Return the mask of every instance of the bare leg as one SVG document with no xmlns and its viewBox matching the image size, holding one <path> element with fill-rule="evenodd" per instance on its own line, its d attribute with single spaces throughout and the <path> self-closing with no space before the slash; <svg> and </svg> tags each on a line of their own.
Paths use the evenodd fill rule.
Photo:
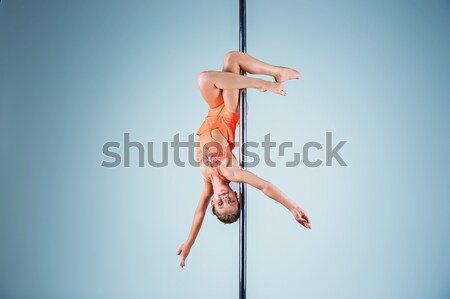
<svg viewBox="0 0 450 299">
<path fill-rule="evenodd" d="M 245 53 L 235 51 L 231 51 L 224 56 L 223 72 L 213 71 L 206 71 L 201 73 L 198 78 L 198 82 L 202 95 L 212 109 L 224 102 L 228 110 L 235 113 L 239 113 L 239 89 L 244 88 L 255 88 L 263 92 L 268 90 L 285 96 L 284 88 L 281 83 L 290 79 L 300 79 L 300 74 L 298 71 L 285 67 L 271 65 L 261 61 Z M 276 82 L 272 82 L 240 75 L 241 69 L 251 74 L 261 74 L 273 76 Z"/>
<path fill-rule="evenodd" d="M 235 51 L 231 51 L 226 54 L 224 58 L 224 71 L 229 71 L 225 69 L 232 69 L 234 73 L 236 68 L 240 68 L 247 72 L 251 74 L 262 74 L 272 76 L 275 78 L 276 82 L 281 83 L 287 80 L 300 78 L 300 73 L 293 69 L 285 67 L 272 65 L 264 62 L 255 58 L 248 54 L 241 52 Z M 239 73 L 239 70 L 236 72 Z"/>
<path fill-rule="evenodd" d="M 236 113 L 240 113 L 239 104 L 239 95 L 240 89 L 226 89 L 222 90 L 222 95 L 224 100 L 225 106 L 229 111 Z M 239 62 L 235 59 L 231 59 L 231 55 L 225 55 L 224 59 L 223 68 L 223 72 L 230 72 L 236 74 L 240 74 L 241 71 Z M 248 102 L 247 104 L 246 110 L 248 110 Z"/>
<path fill-rule="evenodd" d="M 239 88 L 255 88 L 263 92 L 268 90 L 285 96 L 284 88 L 280 83 L 287 80 L 300 78 L 300 73 L 293 69 L 285 67 L 272 65 L 257 59 L 245 53 L 236 51 L 232 51 L 225 54 L 223 68 L 223 72 L 213 71 L 206 71 L 199 74 L 198 79 L 198 84 L 203 97 L 208 104 L 210 108 L 214 108 L 225 102 L 228 110 L 239 114 L 238 104 Z M 250 74 L 258 74 L 274 76 L 276 83 L 240 75 L 241 69 Z"/>
<path fill-rule="evenodd" d="M 253 74 L 261 74 L 273 76 L 278 83 L 280 83 L 290 79 L 296 79 L 300 78 L 300 72 L 288 68 L 271 65 L 257 59 L 245 53 L 234 51 L 230 51 L 224 57 L 223 72 L 230 72 L 236 74 L 240 74 L 242 68 L 246 72 Z M 226 108 L 235 113 L 239 113 L 239 89 L 223 89 L 222 93 Z M 248 108 L 248 102 L 247 104 L 247 110 Z"/>
<path fill-rule="evenodd" d="M 203 97 L 207 101 L 211 108 L 213 108 L 212 104 L 216 102 L 225 101 L 222 97 L 223 90 L 246 88 L 255 88 L 262 92 L 269 90 L 273 92 L 284 96 L 285 94 L 283 85 L 276 82 L 266 81 L 261 79 L 249 77 L 229 72 L 215 71 L 204 71 L 198 75 L 198 84 Z M 238 113 L 232 106 L 227 104 L 227 110 Z M 238 101 L 238 98 L 230 98 L 230 101 Z"/>
</svg>

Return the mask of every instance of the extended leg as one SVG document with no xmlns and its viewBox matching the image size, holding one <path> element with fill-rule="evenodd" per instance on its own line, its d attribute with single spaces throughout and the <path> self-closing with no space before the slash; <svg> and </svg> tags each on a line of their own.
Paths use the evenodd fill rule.
<svg viewBox="0 0 450 299">
<path fill-rule="evenodd" d="M 230 51 L 225 55 L 224 60 L 224 71 L 229 71 L 225 69 L 232 69 L 232 72 L 235 72 L 235 70 L 241 68 L 246 72 L 252 74 L 262 74 L 266 75 L 273 76 L 276 81 L 277 82 L 281 83 L 287 80 L 300 78 L 300 73 L 293 69 L 286 67 L 281 66 L 277 66 L 269 64 L 257 59 L 246 53 L 235 51 Z M 239 70 L 236 72 L 239 73 Z"/>
</svg>

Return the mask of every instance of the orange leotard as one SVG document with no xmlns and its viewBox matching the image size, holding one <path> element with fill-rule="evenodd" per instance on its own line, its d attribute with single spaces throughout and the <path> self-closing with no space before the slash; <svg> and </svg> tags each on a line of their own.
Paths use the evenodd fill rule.
<svg viewBox="0 0 450 299">
<path fill-rule="evenodd" d="M 239 123 L 240 115 L 236 113 L 231 112 L 226 109 L 224 103 L 214 108 L 210 108 L 207 115 L 196 134 L 199 136 L 199 144 L 197 148 L 197 158 L 199 165 L 204 164 L 210 166 L 216 166 L 226 158 L 230 158 L 235 155 L 231 152 L 235 146 L 235 132 L 236 128 Z M 228 141 L 229 145 L 225 145 L 221 144 L 211 136 L 211 131 L 217 128 L 223 136 Z"/>
</svg>

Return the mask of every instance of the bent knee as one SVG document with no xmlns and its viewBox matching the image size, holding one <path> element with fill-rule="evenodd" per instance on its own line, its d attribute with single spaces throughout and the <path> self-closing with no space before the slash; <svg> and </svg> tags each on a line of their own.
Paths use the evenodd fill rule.
<svg viewBox="0 0 450 299">
<path fill-rule="evenodd" d="M 224 65 L 230 64 L 235 62 L 237 57 L 242 53 L 238 51 L 230 51 L 224 55 Z"/>
<path fill-rule="evenodd" d="M 210 85 L 212 81 L 212 77 L 211 75 L 212 71 L 202 71 L 197 77 L 197 82 L 199 87 L 201 87 L 205 86 Z"/>
</svg>

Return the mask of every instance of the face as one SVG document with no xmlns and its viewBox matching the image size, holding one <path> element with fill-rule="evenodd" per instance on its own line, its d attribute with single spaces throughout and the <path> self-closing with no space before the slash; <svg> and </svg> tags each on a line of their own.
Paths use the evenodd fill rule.
<svg viewBox="0 0 450 299">
<path fill-rule="evenodd" d="M 224 186 L 216 189 L 219 190 L 214 190 L 214 194 L 211 200 L 211 205 L 213 205 L 215 210 L 217 214 L 222 215 L 226 215 L 235 214 L 238 210 L 239 204 L 236 192 L 232 190 L 229 186 Z"/>
</svg>

